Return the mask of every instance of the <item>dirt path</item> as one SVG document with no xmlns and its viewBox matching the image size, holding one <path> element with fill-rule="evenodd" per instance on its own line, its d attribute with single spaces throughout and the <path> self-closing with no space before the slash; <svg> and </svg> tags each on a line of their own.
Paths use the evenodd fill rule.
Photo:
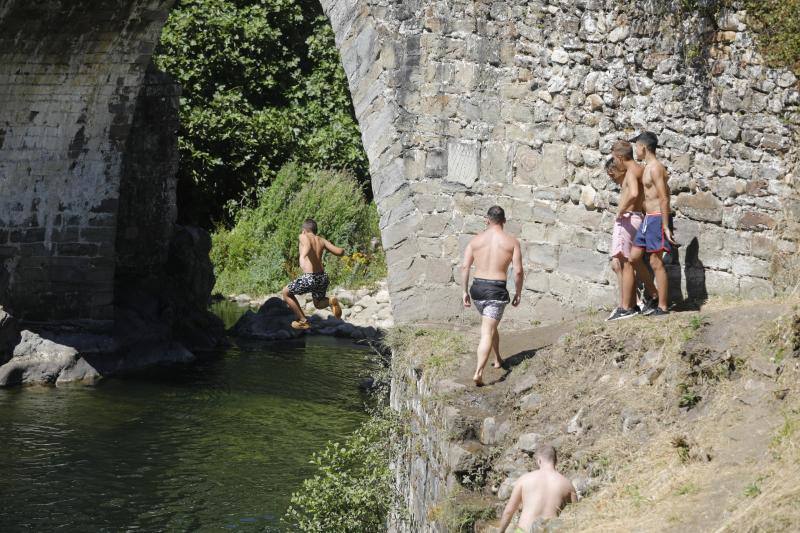
<svg viewBox="0 0 800 533">
<path fill-rule="evenodd" d="M 561 455 L 561 468 L 573 479 L 583 496 L 582 502 L 568 508 L 560 520 L 568 531 L 743 531 L 756 519 L 755 501 L 775 515 L 800 516 L 800 488 L 786 497 L 798 509 L 793 515 L 785 505 L 762 499 L 765 491 L 798 465 L 776 451 L 777 436 L 789 416 L 800 417 L 800 363 L 780 350 L 796 301 L 712 302 L 699 311 L 673 313 L 665 318 L 639 318 L 608 324 L 599 316 L 521 331 L 503 333 L 500 347 L 509 369 L 485 369 L 486 387 L 476 388 L 471 381 L 475 363 L 475 352 L 462 354 L 447 376 L 465 387 L 446 401 L 474 421 L 476 439 L 490 463 L 485 485 L 478 491 L 489 505 L 500 511 L 515 477 L 535 467 L 521 442 L 554 442 Z M 485 418 L 492 417 L 492 426 L 504 428 L 501 434 L 485 435 Z M 495 521 L 479 523 L 478 531 L 493 531 Z M 477 346 L 477 332 L 469 330 L 467 345 Z M 788 438 L 793 443 L 799 438 L 792 431 Z M 788 530 L 766 526 L 765 531 Z"/>
</svg>

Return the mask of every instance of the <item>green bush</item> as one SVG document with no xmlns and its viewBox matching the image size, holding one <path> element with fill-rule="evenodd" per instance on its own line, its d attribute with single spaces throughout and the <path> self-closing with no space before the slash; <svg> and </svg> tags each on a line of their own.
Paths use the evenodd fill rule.
<svg viewBox="0 0 800 533">
<path fill-rule="evenodd" d="M 211 256 L 217 277 L 216 291 L 225 294 L 238 293 L 263 294 L 278 291 L 292 278 L 300 273 L 298 262 L 298 237 L 303 221 L 310 217 L 317 221 L 320 234 L 336 245 L 345 249 L 347 255 L 341 258 L 327 255 L 326 268 L 332 283 L 352 287 L 371 283 L 385 276 L 385 261 L 380 246 L 374 245 L 379 235 L 377 211 L 373 203 L 367 203 L 356 180 L 348 173 L 312 170 L 295 164 L 289 164 L 279 171 L 272 185 L 262 190 L 254 207 L 241 209 L 232 230 L 221 226 L 213 233 Z"/>
<path fill-rule="evenodd" d="M 748 14 L 748 18 L 756 35 L 761 51 L 770 65 L 777 67 L 786 67 L 793 70 L 795 74 L 800 75 L 800 0 L 746 0 L 745 5 Z"/>
<path fill-rule="evenodd" d="M 394 477 L 389 463 L 397 457 L 401 425 L 396 414 L 386 407 L 367 421 L 342 444 L 329 443 L 323 451 L 314 455 L 311 462 L 318 469 L 314 476 L 304 481 L 301 489 L 293 494 L 286 519 L 304 532 L 321 533 L 368 533 L 385 531 L 387 515 L 392 510 L 395 500 Z"/>
<path fill-rule="evenodd" d="M 154 59 L 158 67 L 173 75 L 183 88 L 180 111 L 179 145 L 181 164 L 178 172 L 179 210 L 182 221 L 210 226 L 212 221 L 231 222 L 239 205 L 252 203 L 257 187 L 266 185 L 289 160 L 320 168 L 349 169 L 363 184 L 369 180 L 366 159 L 352 108 L 347 81 L 335 46 L 333 32 L 317 0 L 181 0 L 171 12 Z"/>
</svg>

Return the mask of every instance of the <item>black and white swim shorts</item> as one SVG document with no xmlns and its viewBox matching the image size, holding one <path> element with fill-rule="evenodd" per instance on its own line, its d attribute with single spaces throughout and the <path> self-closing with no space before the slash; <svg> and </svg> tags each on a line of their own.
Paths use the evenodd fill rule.
<svg viewBox="0 0 800 533">
<path fill-rule="evenodd" d="M 311 292 L 313 300 L 321 300 L 325 298 L 329 283 L 329 278 L 325 272 L 317 273 L 305 273 L 290 283 L 289 282 L 288 289 L 290 294 L 295 295 L 305 294 Z"/>
<path fill-rule="evenodd" d="M 506 281 L 502 280 L 490 280 L 479 278 L 475 278 L 470 289 L 470 296 L 476 309 L 481 315 L 498 321 L 501 320 L 506 306 L 510 300 L 509 294 L 506 287 Z"/>
</svg>

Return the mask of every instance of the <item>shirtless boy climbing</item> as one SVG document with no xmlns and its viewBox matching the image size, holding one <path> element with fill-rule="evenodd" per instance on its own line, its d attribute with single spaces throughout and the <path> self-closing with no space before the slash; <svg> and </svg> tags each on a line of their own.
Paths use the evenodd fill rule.
<svg viewBox="0 0 800 533">
<path fill-rule="evenodd" d="M 577 503 L 577 494 L 572 482 L 556 470 L 557 456 L 555 449 L 549 445 L 540 445 L 536 451 L 536 458 L 539 469 L 522 475 L 515 483 L 509 500 L 503 512 L 499 529 L 499 533 L 505 533 L 516 512 L 521 508 L 519 520 L 513 533 L 529 533 L 539 526 L 544 526 L 547 521 L 557 517 L 564 506 L 569 503 Z"/>
<path fill-rule="evenodd" d="M 473 303 L 482 317 L 480 342 L 477 351 L 477 365 L 473 380 L 478 387 L 483 385 L 483 370 L 492 351 L 494 352 L 496 369 L 504 363 L 499 352 L 499 334 L 497 329 L 505 308 L 510 300 L 508 291 L 506 287 L 508 266 L 513 263 L 516 294 L 511 302 L 513 306 L 519 305 L 523 279 L 523 272 L 520 243 L 516 238 L 504 231 L 505 217 L 504 210 L 498 206 L 492 206 L 488 211 L 486 217 L 487 229 L 472 238 L 466 247 L 461 268 L 464 307 L 470 307 Z M 475 277 L 472 285 L 469 289 L 470 267 L 475 264 Z"/>
<path fill-rule="evenodd" d="M 667 183 L 667 172 L 663 164 L 657 159 L 655 154 L 658 144 L 657 136 L 653 132 L 645 131 L 630 141 L 636 144 L 637 158 L 646 162 L 642 177 L 642 183 L 644 190 L 644 204 L 646 215 L 635 236 L 631 253 L 631 261 L 634 265 L 637 274 L 645 284 L 646 295 L 644 308 L 641 314 L 653 316 L 668 314 L 668 277 L 663 261 L 663 252 L 670 253 L 675 242 L 669 226 L 670 216 L 670 193 Z M 644 264 L 643 259 L 645 251 L 649 254 L 649 263 L 655 275 L 655 287 L 652 286 L 652 276 Z"/>
<path fill-rule="evenodd" d="M 325 250 L 337 256 L 341 256 L 345 253 L 343 249 L 335 246 L 325 239 L 317 235 L 317 223 L 312 219 L 306 219 L 302 227 L 302 231 L 299 237 L 299 264 L 304 273 L 284 288 L 282 292 L 284 300 L 297 317 L 297 320 L 292 322 L 291 326 L 295 329 L 304 330 L 309 329 L 310 325 L 295 296 L 311 292 L 314 305 L 317 309 L 323 309 L 329 306 L 335 317 L 340 319 L 342 311 L 338 301 L 335 297 L 326 298 L 326 293 L 329 283 L 328 277 L 324 270 L 322 258 Z"/>
</svg>

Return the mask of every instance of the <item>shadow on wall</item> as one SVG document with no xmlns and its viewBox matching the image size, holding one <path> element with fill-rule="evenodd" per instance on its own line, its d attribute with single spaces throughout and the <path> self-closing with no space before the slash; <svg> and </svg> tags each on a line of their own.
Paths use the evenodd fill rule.
<svg viewBox="0 0 800 533">
<path fill-rule="evenodd" d="M 668 271 L 670 290 L 670 301 L 674 303 L 677 308 L 683 310 L 699 310 L 707 300 L 708 296 L 706 281 L 705 267 L 699 258 L 700 245 L 698 238 L 694 237 L 686 247 L 683 257 L 684 264 L 681 268 L 681 259 L 680 248 L 676 248 L 676 253 L 669 254 L 664 260 Z M 684 295 L 684 287 L 686 292 Z"/>
</svg>

